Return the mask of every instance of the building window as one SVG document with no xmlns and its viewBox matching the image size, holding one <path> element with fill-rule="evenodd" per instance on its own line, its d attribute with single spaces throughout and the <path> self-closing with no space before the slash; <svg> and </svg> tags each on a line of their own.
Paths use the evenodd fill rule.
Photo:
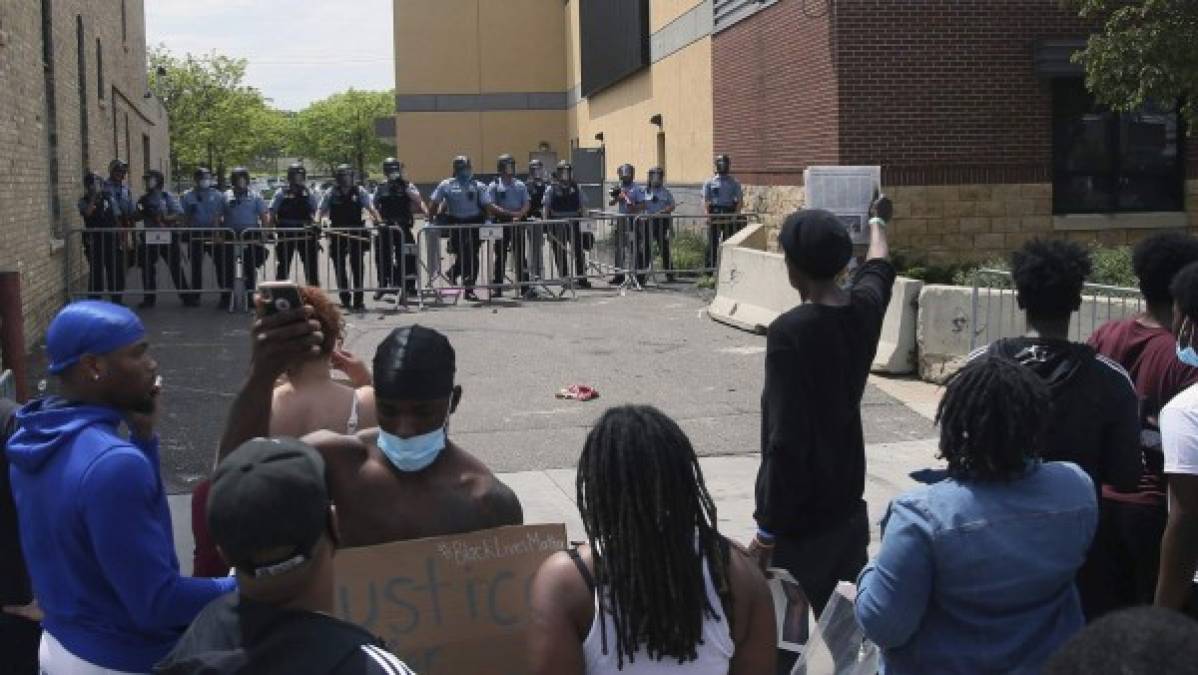
<svg viewBox="0 0 1198 675">
<path fill-rule="evenodd" d="M 121 0 L 121 14 L 122 40 L 123 44 L 127 44 L 128 40 L 128 36 L 127 29 L 128 25 L 127 20 L 127 11 L 126 0 Z"/>
<path fill-rule="evenodd" d="M 151 144 L 149 136 L 143 133 L 142 138 L 142 144 L 144 175 L 148 175 L 151 169 Z"/>
<path fill-rule="evenodd" d="M 96 68 L 98 98 L 102 101 L 105 97 L 105 89 L 102 46 L 100 39 L 96 37 Z"/>
<path fill-rule="evenodd" d="M 53 30 L 53 4 L 51 0 L 41 0 L 41 27 L 45 105 L 46 156 L 48 179 L 48 198 L 51 226 L 56 237 L 61 235 L 62 209 L 59 191 L 59 169 L 55 74 L 55 46 Z"/>
<path fill-rule="evenodd" d="M 81 147 L 81 161 L 83 170 L 90 170 L 90 154 L 88 100 L 86 82 L 87 65 L 86 60 L 86 46 L 83 21 L 81 15 L 77 15 L 76 19 L 77 55 L 77 95 L 79 108 L 81 133 L 80 137 Z"/>
<path fill-rule="evenodd" d="M 1184 140 L 1177 108 L 1150 104 L 1133 113 L 1118 113 L 1097 104 L 1081 79 L 1055 79 L 1053 86 L 1053 113 L 1054 214 L 1184 211 Z"/>
</svg>

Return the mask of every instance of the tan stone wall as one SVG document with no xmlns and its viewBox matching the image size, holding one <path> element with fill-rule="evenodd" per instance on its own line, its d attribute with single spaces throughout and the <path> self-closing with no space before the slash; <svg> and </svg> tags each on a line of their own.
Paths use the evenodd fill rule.
<svg viewBox="0 0 1198 675">
<path fill-rule="evenodd" d="M 52 218 L 43 64 L 41 2 L 24 1 L 0 3 L 0 29 L 8 38 L 0 45 L 0 80 L 6 89 L 0 99 L 0 269 L 20 272 L 27 345 L 31 350 L 64 298 L 66 277 L 79 278 L 84 270 L 78 238 L 68 238 L 69 249 L 60 234 L 82 225 L 75 204 L 82 192 L 83 142 L 77 43 L 77 17 L 82 17 L 85 90 L 88 134 L 88 168 L 103 173 L 114 156 L 128 161 L 135 197 L 145 168 L 157 168 L 169 175 L 169 132 L 165 111 L 156 98 L 147 99 L 144 16 L 142 0 L 125 0 L 126 22 L 123 28 L 120 7 L 116 2 L 101 9 L 87 0 L 54 0 L 53 6 L 53 49 L 58 145 L 57 194 L 61 216 Z M 103 98 L 99 98 L 96 51 L 98 37 L 103 55 Z M 143 151 L 143 135 L 149 136 L 149 157 Z"/>
</svg>

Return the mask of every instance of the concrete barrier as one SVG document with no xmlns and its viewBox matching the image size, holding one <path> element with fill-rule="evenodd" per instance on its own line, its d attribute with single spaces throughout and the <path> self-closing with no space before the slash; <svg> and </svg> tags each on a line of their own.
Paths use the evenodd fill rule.
<svg viewBox="0 0 1198 675">
<path fill-rule="evenodd" d="M 782 313 L 801 303 L 801 296 L 790 286 L 784 255 L 766 251 L 768 231 L 763 225 L 751 225 L 724 243 L 721 250 L 717 282 L 717 295 L 708 308 L 708 313 L 713 319 L 741 329 L 764 334 L 770 324 Z M 923 282 L 901 278 L 896 283 L 891 304 L 887 309 L 878 350 L 873 366 L 875 372 L 902 374 L 914 372 L 916 365 L 916 347 L 917 301 Z"/>
</svg>

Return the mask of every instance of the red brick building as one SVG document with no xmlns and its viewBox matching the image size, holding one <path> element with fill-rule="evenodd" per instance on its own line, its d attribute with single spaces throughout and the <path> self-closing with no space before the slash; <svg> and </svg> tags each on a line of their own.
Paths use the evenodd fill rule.
<svg viewBox="0 0 1198 675">
<path fill-rule="evenodd" d="M 1055 236 L 1106 244 L 1130 244 L 1151 231 L 1198 226 L 1198 176 L 1198 152 L 1186 161 L 1184 130 L 1175 110 L 1155 109 L 1121 116 L 1099 108 L 1085 89 L 1080 68 L 1068 59 L 1084 42 L 1088 27 L 1057 0 L 767 0 L 756 12 L 716 32 L 713 41 L 714 147 L 733 156 L 734 171 L 748 187 L 750 205 L 779 214 L 802 202 L 802 170 L 811 165 L 882 165 L 884 186 L 897 200 L 896 244 L 912 253 L 938 262 L 1001 255 L 1033 236 Z"/>
</svg>

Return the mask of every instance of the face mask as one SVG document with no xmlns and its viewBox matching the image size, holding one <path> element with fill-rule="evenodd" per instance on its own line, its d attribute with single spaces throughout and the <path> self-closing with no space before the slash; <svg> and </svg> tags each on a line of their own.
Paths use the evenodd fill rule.
<svg viewBox="0 0 1198 675">
<path fill-rule="evenodd" d="M 242 178 L 238 178 L 234 180 L 234 186 L 240 190 L 244 190 L 247 186 L 247 181 Z"/>
<path fill-rule="evenodd" d="M 464 182 L 468 181 L 472 179 L 472 171 L 465 169 L 458 171 L 455 175 L 458 180 Z"/>
<path fill-rule="evenodd" d="M 429 433 L 402 439 L 379 428 L 378 444 L 380 449 L 392 464 L 401 471 L 411 473 L 423 470 L 434 462 L 447 445 L 447 429 L 449 414 L 447 409 L 445 424 Z"/>
<path fill-rule="evenodd" d="M 393 172 L 388 175 L 388 179 L 392 182 L 400 182 L 403 178 L 403 172 Z"/>
<path fill-rule="evenodd" d="M 199 187 L 202 189 L 207 189 L 211 187 L 212 183 L 211 179 L 201 179 L 199 182 Z"/>
<path fill-rule="evenodd" d="M 1181 336 L 1185 331 L 1186 326 L 1190 324 L 1187 318 L 1183 323 L 1182 328 L 1179 332 L 1178 341 L 1176 347 L 1177 358 L 1184 364 L 1193 367 L 1198 367 L 1198 353 L 1192 345 L 1188 344 L 1183 349 L 1182 345 Z M 1191 336 L 1187 342 L 1192 341 L 1192 330 Z"/>
</svg>

